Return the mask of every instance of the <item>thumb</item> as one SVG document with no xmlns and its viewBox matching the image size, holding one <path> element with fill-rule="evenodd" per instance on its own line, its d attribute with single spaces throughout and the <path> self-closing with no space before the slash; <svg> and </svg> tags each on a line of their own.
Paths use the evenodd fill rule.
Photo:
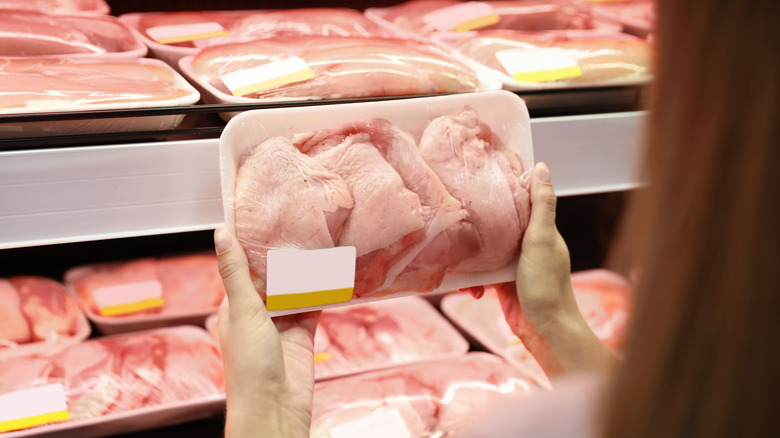
<svg viewBox="0 0 780 438">
<path fill-rule="evenodd" d="M 245 253 L 234 236 L 224 227 L 220 227 L 215 230 L 214 238 L 218 261 L 219 271 L 223 281 L 230 306 L 229 311 L 231 318 L 240 321 L 246 316 L 258 316 L 262 319 L 269 318 L 264 304 L 261 297 L 255 289 L 251 280 L 248 264 Z"/>
<path fill-rule="evenodd" d="M 528 227 L 537 230 L 551 230 L 555 229 L 555 222 L 557 198 L 551 183 L 551 178 L 549 170 L 547 166 L 544 162 L 540 162 L 535 165 L 531 181 L 531 215 Z"/>
</svg>

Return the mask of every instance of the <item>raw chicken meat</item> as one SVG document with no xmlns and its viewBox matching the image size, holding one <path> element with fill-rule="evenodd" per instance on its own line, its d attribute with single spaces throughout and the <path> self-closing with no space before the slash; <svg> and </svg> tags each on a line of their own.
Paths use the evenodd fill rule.
<svg viewBox="0 0 780 438">
<path fill-rule="evenodd" d="M 57 341 L 74 337 L 79 330 L 81 314 L 77 304 L 59 283 L 42 277 L 20 276 L 0 280 L 0 348 L 41 341 Z"/>
<path fill-rule="evenodd" d="M 479 235 L 481 248 L 478 252 L 450 269 L 462 272 L 479 272 L 505 266 L 516 257 L 522 236 L 527 226 L 530 215 L 530 205 L 527 185 L 520 176 L 525 172 L 517 152 L 502 143 L 486 124 L 480 121 L 476 111 L 467 107 L 456 116 L 444 116 L 434 119 L 423 132 L 419 145 L 420 152 L 425 160 L 439 177 L 447 189 L 462 205 Z M 461 253 L 467 249 L 459 249 Z"/>
<path fill-rule="evenodd" d="M 219 396 L 224 392 L 224 378 L 221 359 L 216 349 L 202 330 L 192 327 L 180 327 L 153 332 L 92 340 L 71 346 L 59 352 L 19 357 L 0 361 L 0 393 L 51 383 L 62 383 L 65 387 L 71 420 L 81 420 L 140 408 Z"/>
<path fill-rule="evenodd" d="M 43 11 L 50 13 L 56 13 L 71 14 L 75 13 L 92 14 L 107 14 L 109 11 L 109 5 L 103 0 L 0 0 L 0 9 L 19 9 Z"/>
<path fill-rule="evenodd" d="M 354 203 L 346 182 L 339 176 L 326 170 L 320 163 L 298 151 L 289 139 L 278 137 L 266 140 L 256 147 L 252 155 L 244 160 L 236 176 L 233 202 L 237 237 L 246 251 L 256 288 L 264 295 L 266 278 L 267 250 L 283 248 L 316 249 L 333 247 L 338 240 L 343 225 Z"/>
<path fill-rule="evenodd" d="M 257 67 L 289 57 L 301 57 L 314 73 L 314 78 L 247 94 L 242 97 L 257 98 L 344 98 L 425 94 L 472 91 L 477 90 L 480 85 L 476 74 L 469 68 L 434 46 L 414 41 L 394 39 L 347 37 L 299 37 L 280 40 L 260 40 L 209 47 L 200 51 L 192 60 L 192 67 L 195 75 L 225 94 L 231 94 L 221 78 L 228 73 Z"/>
<path fill-rule="evenodd" d="M 528 394 L 538 387 L 532 379 L 495 357 L 484 353 L 473 353 L 458 359 L 410 366 L 343 379 L 334 380 L 315 387 L 312 417 L 311 437 L 331 437 L 334 429 L 351 427 L 354 421 L 369 423 L 361 431 L 365 437 L 377 435 L 379 428 L 389 427 L 388 423 L 379 423 L 371 427 L 371 421 L 383 416 L 392 418 L 408 430 L 410 437 L 449 436 L 487 412 L 494 404 L 510 397 Z"/>
<path fill-rule="evenodd" d="M 575 85 L 582 84 L 608 84 L 615 81 L 636 80 L 649 80 L 651 73 L 651 54 L 649 45 L 646 41 L 624 34 L 550 33 L 531 33 L 504 31 L 480 32 L 477 37 L 465 40 L 458 48 L 461 53 L 495 70 L 511 76 L 512 72 L 507 72 L 495 54 L 507 50 L 527 51 L 529 56 L 549 54 L 564 55 L 576 61 L 581 71 L 581 76 L 558 80 L 554 83 Z"/>
<path fill-rule="evenodd" d="M 144 283 L 160 282 L 164 306 L 139 312 L 145 314 L 157 313 L 173 315 L 196 311 L 208 311 L 216 309 L 221 302 L 225 292 L 219 273 L 215 254 L 196 254 L 186 256 L 163 258 L 159 259 L 147 258 L 127 262 L 100 264 L 76 268 L 66 273 L 66 280 L 73 288 L 87 310 L 92 314 L 99 315 L 100 311 L 93 297 L 94 291 L 104 288 L 122 285 L 137 285 L 142 288 Z M 126 315 L 116 315 L 120 318 Z"/>
<path fill-rule="evenodd" d="M 349 123 L 335 129 L 298 135 L 294 140 L 299 149 L 312 156 L 330 170 L 344 178 L 355 198 L 355 205 L 343 228 L 337 246 L 356 246 L 358 258 L 354 297 L 378 296 L 411 288 L 420 292 L 430 291 L 439 286 L 445 273 L 449 242 L 445 243 L 442 251 L 434 240 L 441 235 L 443 239 L 449 239 L 446 233 L 450 228 L 466 228 L 471 225 L 466 221 L 468 214 L 448 192 L 437 176 L 424 161 L 412 136 L 383 119 L 373 119 L 366 122 Z M 422 251 L 433 251 L 438 258 L 422 255 L 420 263 L 409 266 Z M 396 283 L 397 277 L 408 267 L 416 274 Z M 432 261 L 424 268 L 422 262 Z M 475 234 L 470 241 L 478 241 Z"/>
<path fill-rule="evenodd" d="M 0 112 L 15 112 L 26 110 L 83 108 L 96 104 L 106 104 L 160 101 L 169 100 L 191 95 L 193 91 L 180 85 L 177 80 L 178 76 L 169 68 L 133 62 L 114 62 L 27 58 L 29 59 L 0 60 Z"/>
<path fill-rule="evenodd" d="M 54 55 L 102 54 L 127 52 L 142 49 L 138 56 L 143 56 L 146 48 L 127 27 L 115 18 L 106 16 L 97 17 L 49 15 L 41 12 L 17 10 L 4 10 L 0 15 L 0 56 L 12 57 Z"/>
</svg>

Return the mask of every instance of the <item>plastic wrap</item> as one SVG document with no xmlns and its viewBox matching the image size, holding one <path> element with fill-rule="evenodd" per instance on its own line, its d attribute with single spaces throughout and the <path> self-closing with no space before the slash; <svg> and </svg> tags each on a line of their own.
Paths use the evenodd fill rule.
<svg viewBox="0 0 780 438">
<path fill-rule="evenodd" d="M 79 59 L 0 59 L 0 114 L 43 113 L 62 111 L 105 110 L 187 105 L 198 102 L 199 93 L 177 73 L 159 60 L 141 59 L 130 61 L 95 61 Z M 70 121 L 24 122 L 6 121 L 0 125 L 0 138 L 48 135 L 86 134 L 90 133 L 172 129 L 181 122 L 183 115 L 97 119 Z"/>
<path fill-rule="evenodd" d="M 450 436 L 484 415 L 495 404 L 510 398 L 528 394 L 538 388 L 533 379 L 494 356 L 484 353 L 471 353 L 461 358 L 410 366 L 331 381 L 315 386 L 311 431 L 312 437 L 402 436 L 418 438 L 438 436 Z"/>
<path fill-rule="evenodd" d="M 267 253 L 273 249 L 319 249 L 337 247 L 354 248 L 355 272 L 348 302 L 501 282 L 513 279 L 519 242 L 530 213 L 527 187 L 520 175 L 533 164 L 529 121 L 524 102 L 512 93 L 499 91 L 394 101 L 247 112 L 230 121 L 220 141 L 223 199 L 226 224 L 236 235 L 246 251 L 257 290 L 266 297 Z M 307 305 L 271 314 L 292 313 L 321 305 Z M 318 291 L 327 299 L 330 289 Z M 323 286 L 328 275 L 321 276 Z"/>
<path fill-rule="evenodd" d="M 550 385 L 542 369 L 507 324 L 494 289 L 487 287 L 483 297 L 477 300 L 466 294 L 451 294 L 444 297 L 441 306 L 443 313 L 470 337 L 490 351 L 503 357 L 536 378 L 544 386 Z M 633 297 L 632 286 L 621 276 L 613 272 L 605 270 L 593 270 L 573 273 L 571 277 L 575 299 L 584 318 L 596 335 L 616 354 L 621 354 Z"/>
<path fill-rule="evenodd" d="M 90 326 L 77 304 L 67 293 L 65 289 L 60 283 L 43 277 L 20 276 L 0 280 L 0 344 L 0 358 L 33 352 L 46 348 L 49 343 L 68 344 L 78 343 L 90 335 Z"/>
<path fill-rule="evenodd" d="M 202 324 L 208 315 L 217 310 L 225 294 L 224 287 L 218 271 L 216 256 L 209 253 L 183 256 L 162 258 L 147 258 L 130 261 L 84 266 L 70 269 L 65 275 L 66 285 L 90 319 L 94 322 L 99 331 L 110 334 L 155 327 L 185 323 Z M 162 299 L 157 306 L 146 308 L 127 308 L 117 314 L 106 312 L 104 307 L 99 307 L 98 294 L 119 297 L 125 305 L 132 305 L 149 298 L 149 290 L 159 291 Z"/>
<path fill-rule="evenodd" d="M 139 38 L 128 28 L 114 17 L 104 16 L 80 16 L 52 15 L 42 12 L 26 10 L 3 10 L 0 14 L 0 57 L 17 57 L 40 56 L 59 57 L 63 56 L 91 58 L 105 60 L 127 60 L 142 57 L 146 54 L 147 48 Z"/>
<path fill-rule="evenodd" d="M 596 0 L 575 0 L 575 3 L 587 10 L 595 16 L 602 20 L 616 22 L 622 24 L 626 32 L 644 37 L 649 35 L 655 27 L 657 8 L 657 4 L 656 0 L 628 0 L 608 2 Z"/>
<path fill-rule="evenodd" d="M 103 0 L 0 0 L 0 9 L 36 10 L 51 13 L 62 14 L 99 15 L 108 14 L 110 11 L 109 5 Z"/>
<path fill-rule="evenodd" d="M 322 380 L 402 365 L 435 360 L 453 359 L 464 355 L 468 349 L 468 343 L 425 299 L 410 296 L 396 300 L 358 305 L 345 308 L 324 310 L 322 314 L 314 341 L 315 361 L 315 380 Z M 207 319 L 206 328 L 218 341 L 218 319 L 216 314 Z"/>
<path fill-rule="evenodd" d="M 619 31 L 619 26 L 594 19 L 591 15 L 564 1 L 529 1 L 522 0 L 518 1 L 500 1 L 470 2 L 489 6 L 488 10 L 496 15 L 495 23 L 479 26 L 464 32 L 499 30 L 535 31 L 566 30 L 591 30 L 595 29 Z M 439 21 L 431 18 L 432 14 L 457 6 L 463 7 L 463 3 L 455 0 L 413 0 L 388 8 L 370 8 L 366 10 L 366 16 L 401 35 L 406 36 L 416 35 L 424 38 L 440 32 L 449 32 L 453 30 L 441 27 Z M 461 16 L 459 21 L 478 18 L 469 14 L 477 13 L 476 9 L 474 12 L 460 12 Z"/>
<path fill-rule="evenodd" d="M 613 33 L 569 31 L 563 32 L 535 33 L 508 31 L 485 31 L 460 41 L 457 49 L 459 53 L 479 64 L 471 66 L 483 72 L 485 67 L 502 81 L 505 89 L 525 89 L 630 85 L 647 84 L 652 79 L 651 50 L 648 42 L 629 35 Z"/>
<path fill-rule="evenodd" d="M 212 341 L 202 329 L 184 326 L 129 335 L 95 339 L 65 348 L 52 348 L 48 352 L 0 361 L 0 394 L 53 383 L 64 384 L 70 421 L 2 434 L 6 437 L 39 435 L 98 436 L 162 426 L 215 414 L 224 409 L 224 375 L 221 359 Z"/>
<path fill-rule="evenodd" d="M 433 45 L 408 40 L 377 38 L 336 37 L 303 37 L 278 40 L 262 40 L 222 45 L 205 48 L 194 57 L 186 57 L 180 60 L 180 70 L 204 90 L 204 98 L 217 103 L 256 103 L 258 99 L 269 101 L 349 98 L 449 93 L 501 88 L 497 81 L 488 84 L 468 67 Z M 241 86 L 231 88 L 228 78 L 244 76 Z M 282 65 L 299 65 L 292 70 L 279 71 Z"/>
</svg>

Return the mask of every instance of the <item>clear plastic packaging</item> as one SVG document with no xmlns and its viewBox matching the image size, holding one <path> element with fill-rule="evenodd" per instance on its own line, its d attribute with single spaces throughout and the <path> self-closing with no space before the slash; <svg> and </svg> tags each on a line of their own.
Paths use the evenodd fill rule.
<svg viewBox="0 0 780 438">
<path fill-rule="evenodd" d="M 185 57 L 180 60 L 180 71 L 202 90 L 204 100 L 214 103 L 256 103 L 260 101 L 279 101 L 454 93 L 501 88 L 496 80 L 479 77 L 472 69 L 433 45 L 407 40 L 380 38 L 339 37 L 307 37 L 279 40 L 261 40 L 207 47 L 193 57 Z M 293 70 L 280 72 L 278 66 L 287 65 L 290 61 L 300 65 Z M 228 78 L 241 76 L 242 87 L 231 87 Z M 298 73 L 311 73 L 305 78 L 297 78 Z"/>
<path fill-rule="evenodd" d="M 86 318 L 80 310 L 75 300 L 70 297 L 63 286 L 56 281 L 41 277 L 19 276 L 0 280 L 0 354 L 0 359 L 46 350 L 49 344 L 69 345 L 77 343 L 87 338 L 90 334 L 91 328 Z"/>
<path fill-rule="evenodd" d="M 603 20 L 619 23 L 623 26 L 626 32 L 642 37 L 647 37 L 655 28 L 657 5 L 656 0 L 625 0 L 617 2 L 607 2 L 595 0 L 575 0 L 575 3 L 584 8 L 596 17 Z"/>
<path fill-rule="evenodd" d="M 510 30 L 521 31 L 580 30 L 605 30 L 620 31 L 619 26 L 606 22 L 597 20 L 588 13 L 577 8 L 565 1 L 548 0 L 544 1 L 535 1 L 519 0 L 517 1 L 498 1 L 470 2 L 489 6 L 488 10 L 497 16 L 494 23 L 474 28 L 470 31 Z M 463 3 L 455 0 L 413 0 L 386 8 L 370 8 L 366 10 L 366 16 L 386 28 L 393 30 L 396 34 L 407 37 L 416 36 L 426 38 L 440 32 L 448 32 L 453 29 L 442 28 L 432 14 L 458 6 L 463 7 Z M 470 15 L 482 10 L 478 9 L 473 12 L 453 12 L 462 15 L 459 22 L 479 17 Z"/>
<path fill-rule="evenodd" d="M 266 253 L 271 249 L 313 249 L 354 246 L 357 259 L 351 304 L 380 298 L 502 282 L 513 279 L 519 242 L 528 220 L 528 191 L 521 174 L 534 165 L 528 114 L 523 101 L 512 93 L 498 91 L 391 101 L 245 112 L 232 120 L 221 135 L 220 146 L 224 212 L 227 228 L 234 232 L 246 251 L 257 290 L 266 297 Z M 327 307 L 318 305 L 271 312 L 276 315 Z"/>
<path fill-rule="evenodd" d="M 137 259 L 132 261 L 91 265 L 72 268 L 65 273 L 65 281 L 68 289 L 90 319 L 101 333 L 111 334 L 179 324 L 202 324 L 208 315 L 217 310 L 225 294 L 224 288 L 218 269 L 216 258 L 213 254 L 197 254 L 174 257 Z M 100 306 L 100 298 L 106 294 L 120 298 L 126 306 L 149 299 L 148 292 L 159 291 L 162 300 L 161 306 L 144 309 L 127 309 L 128 313 L 109 314 Z"/>
<path fill-rule="evenodd" d="M 0 114 L 35 114 L 66 111 L 107 110 L 188 105 L 199 101 L 199 94 L 186 80 L 161 61 L 150 59 L 140 59 L 129 61 L 101 61 L 78 59 L 53 58 L 0 59 Z M 182 121 L 183 115 L 108 118 L 67 121 L 26 122 L 4 121 L 0 126 L 0 138 L 116 132 L 161 130 L 174 128 Z"/>
<path fill-rule="evenodd" d="M 494 289 L 487 287 L 483 297 L 477 300 L 465 293 L 455 293 L 445 296 L 441 304 L 442 312 L 471 338 L 492 352 L 523 369 L 545 386 L 550 385 L 542 369 L 507 324 Z M 572 273 L 572 286 L 580 311 L 588 324 L 598 337 L 616 354 L 621 354 L 633 298 L 633 289 L 630 283 L 620 275 L 607 270 L 592 270 Z"/>
<path fill-rule="evenodd" d="M 107 16 L 84 16 L 52 15 L 43 12 L 28 10 L 3 10 L 0 17 L 0 57 L 60 57 L 87 58 L 117 61 L 143 57 L 147 52 L 147 48 L 134 33 L 116 18 Z"/>
<path fill-rule="evenodd" d="M 314 341 L 315 361 L 315 380 L 322 380 L 415 363 L 459 358 L 468 351 L 468 343 L 424 298 L 411 296 L 398 299 L 323 311 Z M 207 320 L 205 328 L 218 340 L 218 319 L 216 313 Z"/>
<path fill-rule="evenodd" d="M 104 15 L 110 12 L 109 5 L 103 0 L 0 0 L 0 9 L 34 10 L 57 14 L 94 15 Z"/>
<path fill-rule="evenodd" d="M 353 436 L 401 436 L 416 438 L 453 435 L 488 412 L 494 405 L 510 398 L 529 394 L 539 388 L 532 378 L 494 356 L 484 353 L 471 353 L 458 359 L 432 362 L 333 380 L 315 386 L 311 430 L 312 438 L 335 438 Z"/>
<path fill-rule="evenodd" d="M 224 372 L 221 358 L 209 336 L 199 327 L 181 326 L 140 333 L 95 339 L 71 346 L 50 348 L 47 352 L 0 361 L 0 394 L 55 383 L 64 385 L 70 420 L 7 433 L 2 437 L 43 436 L 98 436 L 129 432 L 183 422 L 212 415 L 224 410 L 225 394 Z"/>
</svg>

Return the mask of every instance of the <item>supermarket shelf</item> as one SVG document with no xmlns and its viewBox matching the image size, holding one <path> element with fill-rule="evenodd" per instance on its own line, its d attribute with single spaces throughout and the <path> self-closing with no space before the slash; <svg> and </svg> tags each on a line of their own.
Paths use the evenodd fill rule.
<svg viewBox="0 0 780 438">
<path fill-rule="evenodd" d="M 0 248 L 8 248 L 213 229 L 222 222 L 221 196 L 217 139 L 191 140 L 0 152 Z M 639 152 L 638 139 L 646 116 L 643 112 L 617 113 L 532 119 L 536 161 L 546 161 L 551 169 L 556 189 L 561 196 L 567 196 L 625 190 L 638 187 L 635 170 Z"/>
</svg>

